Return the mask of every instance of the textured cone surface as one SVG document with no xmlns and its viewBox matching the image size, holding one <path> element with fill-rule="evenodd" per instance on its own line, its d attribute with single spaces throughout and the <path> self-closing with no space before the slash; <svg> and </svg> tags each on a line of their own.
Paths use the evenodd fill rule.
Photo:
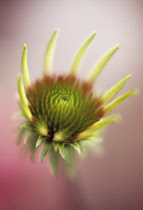
<svg viewBox="0 0 143 210">
<path fill-rule="evenodd" d="M 29 107 L 33 116 L 33 120 L 32 125 L 34 126 L 39 123 L 47 126 L 47 140 L 52 141 L 54 138 L 54 134 L 59 132 L 62 139 L 59 141 L 65 141 L 69 142 L 76 139 L 76 135 L 85 130 L 99 120 L 103 115 L 103 111 L 102 106 L 101 99 L 94 96 L 92 92 L 91 87 L 89 87 L 87 83 L 78 81 L 73 77 L 63 77 L 61 76 L 57 77 L 53 77 L 45 76 L 44 78 L 38 81 L 31 86 L 27 91 L 27 96 L 29 103 Z"/>
</svg>

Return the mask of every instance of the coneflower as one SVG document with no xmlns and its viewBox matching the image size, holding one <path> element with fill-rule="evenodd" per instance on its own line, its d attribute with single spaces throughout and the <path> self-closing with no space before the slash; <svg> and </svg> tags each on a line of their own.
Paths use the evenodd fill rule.
<svg viewBox="0 0 143 210">
<path fill-rule="evenodd" d="M 80 63 L 85 51 L 94 38 L 97 33 L 93 33 L 82 45 L 77 52 L 71 65 L 68 75 L 60 75 L 56 76 L 51 74 L 54 49 L 55 47 L 58 34 L 58 30 L 56 30 L 50 40 L 47 47 L 45 56 L 44 69 L 42 78 L 31 84 L 28 68 L 27 59 L 27 45 L 24 45 L 22 56 L 22 71 L 18 79 L 19 106 L 24 119 L 23 123 L 20 127 L 18 138 L 18 141 L 22 140 L 24 136 L 24 142 L 31 151 L 31 157 L 33 157 L 37 148 L 42 144 L 43 148 L 40 156 L 40 160 L 43 161 L 46 155 L 49 154 L 49 158 L 53 172 L 57 173 L 59 156 L 61 156 L 65 163 L 67 171 L 70 172 L 73 167 L 74 150 L 77 150 L 81 155 L 86 148 L 84 144 L 85 142 L 96 141 L 99 134 L 99 131 L 111 123 L 119 120 L 120 116 L 115 114 L 105 117 L 108 114 L 127 98 L 137 93 L 136 89 L 131 90 L 112 100 L 116 93 L 121 89 L 131 76 L 129 75 L 121 80 L 102 95 L 98 95 L 92 91 L 93 85 L 105 65 L 112 56 L 121 46 L 117 45 L 112 48 L 106 53 L 99 60 L 91 71 L 88 77 L 84 81 L 76 77 L 76 74 Z"/>
</svg>

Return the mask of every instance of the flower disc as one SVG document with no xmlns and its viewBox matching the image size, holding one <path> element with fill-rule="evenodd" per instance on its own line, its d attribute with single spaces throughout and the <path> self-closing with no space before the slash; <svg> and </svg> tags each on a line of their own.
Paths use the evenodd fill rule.
<svg viewBox="0 0 143 210">
<path fill-rule="evenodd" d="M 65 141 L 69 142 L 73 140 L 76 140 L 76 136 L 81 132 L 85 130 L 99 120 L 103 115 L 101 99 L 93 95 L 91 89 L 87 83 L 78 81 L 73 77 L 64 77 L 60 76 L 56 77 L 50 77 L 48 76 L 38 81 L 27 90 L 27 97 L 29 101 L 29 106 L 33 117 L 33 121 L 32 123 L 36 130 L 39 125 L 46 129 L 47 129 L 47 133 L 44 134 L 48 140 L 53 141 Z"/>
</svg>

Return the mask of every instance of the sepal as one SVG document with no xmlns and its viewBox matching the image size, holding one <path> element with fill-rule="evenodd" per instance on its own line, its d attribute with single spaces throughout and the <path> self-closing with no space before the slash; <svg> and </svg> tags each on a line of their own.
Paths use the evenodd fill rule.
<svg viewBox="0 0 143 210">
<path fill-rule="evenodd" d="M 31 131 L 29 131 L 24 140 L 24 144 L 25 144 L 29 141 L 33 134 L 34 136 L 35 134 L 35 132 Z"/>
<path fill-rule="evenodd" d="M 64 149 L 65 143 L 59 143 L 59 151 L 60 155 L 64 158 L 62 159 L 65 159 L 65 154 Z"/>
<path fill-rule="evenodd" d="M 16 143 L 20 143 L 22 140 L 24 136 L 28 131 L 30 129 L 28 129 L 24 127 L 22 127 L 19 131 L 16 141 L 18 142 Z"/>
<path fill-rule="evenodd" d="M 45 139 L 45 137 L 40 135 L 39 136 L 36 143 L 36 148 L 41 145 L 41 144 Z"/>
<path fill-rule="evenodd" d="M 33 134 L 35 135 L 32 135 L 27 143 L 29 145 L 31 153 L 31 159 L 33 160 L 35 153 L 37 149 L 36 144 L 37 139 L 39 135 L 37 134 Z"/>
<path fill-rule="evenodd" d="M 40 160 L 42 162 L 47 154 L 50 150 L 52 146 L 52 143 L 47 141 L 45 141 L 42 152 L 41 151 Z"/>
<path fill-rule="evenodd" d="M 53 174 L 57 174 L 58 168 L 58 162 L 59 156 L 58 152 L 56 152 L 55 153 L 54 148 L 51 148 L 49 156 L 50 163 Z"/>
<path fill-rule="evenodd" d="M 59 143 L 55 142 L 53 142 L 53 146 L 56 153 L 58 151 Z"/>
<path fill-rule="evenodd" d="M 74 175 L 74 167 L 73 166 L 74 162 L 73 149 L 70 145 L 66 144 L 65 147 L 65 168 L 67 177 L 72 178 Z"/>
<path fill-rule="evenodd" d="M 77 142 L 78 141 L 74 141 L 69 144 L 78 151 L 79 154 L 80 152 L 80 148 Z"/>
<path fill-rule="evenodd" d="M 82 141 L 78 140 L 79 141 L 76 141 L 78 145 L 80 151 L 80 155 L 84 157 L 85 155 L 85 149 Z"/>
</svg>

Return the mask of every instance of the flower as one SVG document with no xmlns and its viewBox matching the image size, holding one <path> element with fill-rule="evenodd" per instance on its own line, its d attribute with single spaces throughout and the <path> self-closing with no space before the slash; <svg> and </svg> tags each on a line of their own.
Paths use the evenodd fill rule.
<svg viewBox="0 0 143 210">
<path fill-rule="evenodd" d="M 56 76 L 51 74 L 54 49 L 58 35 L 58 30 L 56 30 L 52 36 L 48 44 L 45 56 L 44 70 L 42 78 L 33 83 L 30 82 L 27 60 L 27 45 L 24 45 L 22 56 L 22 71 L 18 79 L 19 106 L 24 120 L 21 125 L 18 137 L 18 141 L 22 140 L 25 135 L 24 142 L 31 151 L 32 158 L 34 156 L 35 152 L 40 145 L 44 145 L 40 156 L 40 160 L 43 161 L 46 155 L 49 153 L 49 158 L 53 172 L 57 173 L 59 156 L 63 158 L 67 170 L 70 174 L 73 167 L 74 149 L 78 151 L 81 155 L 86 148 L 85 147 L 84 142 L 98 141 L 99 131 L 111 123 L 119 121 L 120 115 L 115 114 L 105 117 L 108 114 L 127 98 L 136 94 L 138 90 L 134 89 L 126 92 L 117 98 L 111 101 L 117 92 L 121 89 L 131 76 L 129 75 L 121 80 L 102 95 L 93 92 L 93 85 L 105 65 L 112 56 L 121 46 L 117 45 L 110 49 L 96 64 L 86 80 L 84 81 L 80 79 L 76 76 L 77 70 L 84 53 L 97 33 L 93 33 L 82 45 L 77 52 L 74 58 L 71 66 L 68 75 L 60 75 Z"/>
</svg>

